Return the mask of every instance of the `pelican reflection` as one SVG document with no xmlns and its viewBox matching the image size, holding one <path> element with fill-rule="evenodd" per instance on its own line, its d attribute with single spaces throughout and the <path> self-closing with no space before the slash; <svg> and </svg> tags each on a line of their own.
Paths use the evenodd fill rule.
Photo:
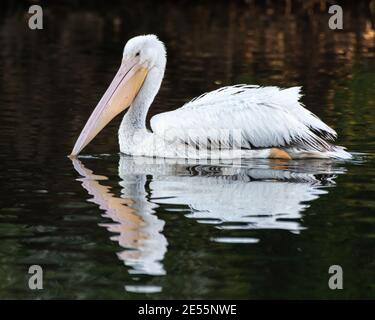
<svg viewBox="0 0 375 320">
<path fill-rule="evenodd" d="M 83 177 L 79 179 L 83 186 L 93 198 L 87 200 L 98 204 L 100 209 L 104 210 L 103 217 L 109 218 L 110 222 L 99 225 L 106 227 L 109 231 L 115 235 L 111 237 L 111 240 L 117 241 L 124 250 L 118 253 L 118 257 L 130 268 L 129 273 L 135 274 L 164 275 L 165 271 L 161 262 L 167 250 L 167 241 L 165 237 L 162 233 L 165 222 L 154 215 L 154 208 L 157 206 L 147 200 L 147 194 L 144 188 L 146 181 L 146 176 L 136 174 L 128 177 L 120 182 L 122 189 L 121 197 L 116 196 L 110 192 L 110 187 L 100 184 L 98 181 L 107 180 L 107 177 L 95 175 L 92 171 L 86 168 L 78 159 L 73 159 L 73 165 L 77 172 Z"/>
<path fill-rule="evenodd" d="M 88 201 L 96 203 L 104 212 L 104 217 L 108 218 L 108 222 L 101 225 L 107 228 L 113 235 L 111 239 L 117 241 L 123 250 L 117 256 L 128 266 L 130 274 L 165 275 L 166 271 L 162 262 L 169 246 L 163 231 L 166 222 L 155 214 L 157 208 L 163 204 L 163 211 L 183 214 L 188 218 L 196 219 L 199 223 L 212 224 L 209 228 L 218 228 L 222 236 L 211 239 L 218 242 L 245 243 L 255 243 L 261 240 L 251 237 L 251 229 L 282 229 L 297 233 L 304 229 L 301 219 L 302 212 L 308 208 L 313 200 L 328 192 L 324 187 L 334 185 L 335 175 L 344 173 L 344 169 L 328 161 L 316 160 L 308 160 L 304 162 L 284 162 L 277 160 L 258 160 L 239 165 L 229 163 L 189 162 L 185 159 L 160 159 L 120 156 L 118 170 L 120 179 L 121 197 L 111 193 L 111 188 L 103 184 L 107 177 L 96 175 L 77 159 L 72 159 L 75 170 L 83 177 L 79 179 L 92 198 Z M 242 230 L 243 236 L 235 238 L 226 236 L 233 229 Z"/>
</svg>

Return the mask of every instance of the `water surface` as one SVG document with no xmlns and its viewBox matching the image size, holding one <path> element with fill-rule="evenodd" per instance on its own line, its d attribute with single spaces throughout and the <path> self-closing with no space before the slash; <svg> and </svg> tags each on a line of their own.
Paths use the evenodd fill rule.
<svg viewBox="0 0 375 320">
<path fill-rule="evenodd" d="M 81 298 L 127 299 L 150 298 L 375 298 L 374 140 L 375 118 L 375 42 L 374 19 L 365 1 L 345 9 L 344 31 L 328 30 L 324 8 L 282 7 L 226 2 L 196 4 L 167 1 L 157 6 L 150 1 L 127 6 L 114 2 L 107 6 L 97 3 L 75 5 L 45 3 L 45 30 L 32 31 L 27 28 L 27 5 L 5 5 L 0 15 L 0 137 L 1 189 L 0 204 L 0 298 Z M 124 44 L 129 37 L 144 33 L 156 33 L 166 44 L 168 51 L 167 71 L 161 90 L 150 111 L 150 115 L 175 108 L 202 92 L 235 83 L 287 86 L 302 85 L 306 106 L 339 132 L 339 143 L 355 153 L 354 160 L 345 162 L 248 160 L 240 164 L 164 160 L 150 161 L 118 154 L 117 133 L 120 118 L 116 119 L 84 151 L 85 156 L 73 161 L 66 157 L 86 120 L 108 85 L 119 65 Z M 29 291 L 27 269 L 33 263 L 44 267 L 44 290 Z M 337 264 L 344 269 L 344 291 L 328 289 L 328 267 Z"/>
</svg>

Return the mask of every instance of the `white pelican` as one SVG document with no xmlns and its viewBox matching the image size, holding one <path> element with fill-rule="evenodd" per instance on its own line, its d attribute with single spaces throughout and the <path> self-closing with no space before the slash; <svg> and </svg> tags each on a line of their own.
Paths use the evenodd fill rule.
<svg viewBox="0 0 375 320">
<path fill-rule="evenodd" d="M 74 146 L 71 156 L 75 156 L 118 114 L 128 108 L 119 129 L 120 151 L 127 155 L 173 158 L 218 159 L 241 158 L 282 158 L 287 159 L 310 158 L 328 158 L 349 159 L 352 155 L 345 151 L 345 147 L 336 146 L 329 142 L 336 138 L 336 132 L 312 113 L 303 107 L 299 101 L 301 87 L 282 89 L 275 87 L 263 87 L 252 85 L 237 85 L 224 87 L 197 97 L 176 110 L 155 115 L 150 122 L 152 131 L 146 130 L 146 114 L 160 87 L 164 74 L 166 63 L 166 50 L 164 44 L 154 35 L 145 35 L 131 38 L 125 46 L 121 65 L 111 84 L 92 113 Z"/>
</svg>

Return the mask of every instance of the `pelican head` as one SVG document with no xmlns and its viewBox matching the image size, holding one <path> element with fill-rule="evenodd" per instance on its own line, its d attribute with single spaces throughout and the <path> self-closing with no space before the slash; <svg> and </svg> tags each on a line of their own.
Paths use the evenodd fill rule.
<svg viewBox="0 0 375 320">
<path fill-rule="evenodd" d="M 145 81 L 152 70 L 164 73 L 166 62 L 166 52 L 164 44 L 154 35 L 144 35 L 132 38 L 126 44 L 124 48 L 122 61 L 120 67 L 110 85 L 92 113 L 80 134 L 76 142 L 72 151 L 71 156 L 75 156 L 79 154 L 86 145 L 117 115 L 132 105 L 133 102 L 139 94 Z"/>
</svg>

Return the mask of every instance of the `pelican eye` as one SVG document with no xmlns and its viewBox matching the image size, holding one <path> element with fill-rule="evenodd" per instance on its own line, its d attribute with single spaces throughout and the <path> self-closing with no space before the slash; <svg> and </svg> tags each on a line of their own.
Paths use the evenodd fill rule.
<svg viewBox="0 0 375 320">
<path fill-rule="evenodd" d="M 140 55 L 140 51 L 138 51 L 135 56 L 136 56 L 136 57 Z"/>
</svg>

